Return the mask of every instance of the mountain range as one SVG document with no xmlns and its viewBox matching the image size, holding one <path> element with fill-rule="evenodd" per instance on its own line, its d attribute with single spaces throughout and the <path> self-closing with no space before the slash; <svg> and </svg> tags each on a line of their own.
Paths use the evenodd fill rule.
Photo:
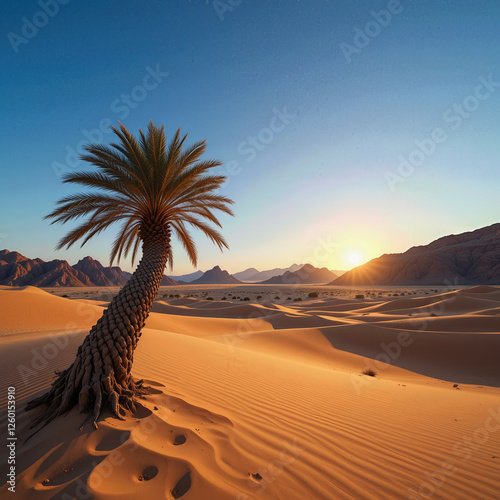
<svg viewBox="0 0 500 500">
<path fill-rule="evenodd" d="M 203 276 L 204 272 L 199 270 L 192 273 L 176 276 L 169 276 L 169 278 L 177 282 L 180 282 L 189 283 Z"/>
<path fill-rule="evenodd" d="M 17 252 L 11 252 L 3 249 L 0 253 L 0 285 L 17 286 L 29 286 L 47 287 L 70 286 L 76 287 L 91 286 L 123 286 L 132 274 L 121 270 L 119 267 L 104 267 L 98 261 L 87 256 L 72 267 L 66 260 L 54 260 L 46 262 L 41 259 L 30 259 Z M 162 280 L 161 285 L 175 285 L 178 283 L 165 275 Z"/>
<path fill-rule="evenodd" d="M 440 238 L 427 245 L 413 247 L 403 253 L 383 255 L 349 271 L 329 284 L 334 285 L 438 285 L 448 284 L 455 285 L 500 284 L 500 222 L 490 226 L 457 235 L 451 235 Z"/>
<path fill-rule="evenodd" d="M 259 272 L 256 268 L 251 267 L 243 271 L 235 273 L 232 275 L 237 279 L 243 281 L 249 281 L 249 278 L 251 278 Z"/>
<path fill-rule="evenodd" d="M 242 282 L 237 279 L 233 276 L 229 274 L 226 270 L 222 270 L 219 266 L 216 266 L 210 270 L 206 271 L 201 277 L 188 283 L 180 282 L 180 284 L 187 284 L 191 285 L 204 284 L 242 284 Z"/>
<path fill-rule="evenodd" d="M 268 270 L 260 271 L 253 267 L 244 270 L 231 275 L 217 266 L 205 273 L 198 271 L 188 274 L 177 276 L 171 276 L 171 278 L 182 284 L 237 284 L 242 282 L 251 283 L 260 283 L 266 280 L 280 276 L 288 271 L 293 272 L 297 271 L 303 267 L 303 265 L 294 264 L 287 268 L 276 268 Z M 228 276 L 234 277 L 237 281 L 230 280 Z M 210 273 L 208 277 L 203 277 L 206 273 Z"/>
<path fill-rule="evenodd" d="M 288 271 L 281 275 L 275 276 L 260 283 L 263 284 L 286 284 L 290 285 L 297 284 L 322 284 L 327 283 L 333 279 L 336 279 L 338 276 L 326 268 L 317 268 L 309 264 L 305 264 L 294 272 Z"/>
<path fill-rule="evenodd" d="M 339 276 L 326 268 L 319 269 L 309 264 L 302 265 L 294 264 L 288 268 L 276 268 L 271 270 L 259 271 L 254 267 L 232 275 L 217 266 L 205 272 L 199 271 L 174 278 L 164 275 L 161 285 L 214 284 L 242 284 L 246 282 L 262 284 L 325 284 L 338 286 L 349 285 L 450 285 L 500 284 L 500 222 L 490 226 L 461 234 L 442 237 L 426 245 L 413 247 L 403 253 L 385 254 Z M 30 259 L 14 251 L 0 250 L 0 285 L 49 287 L 66 286 L 123 286 L 132 275 L 116 267 L 106 267 L 90 257 L 85 257 L 72 267 L 66 260 L 54 260 L 46 262 L 39 258 Z"/>
<path fill-rule="evenodd" d="M 235 276 L 244 281 L 251 282 L 263 282 L 274 277 L 283 275 L 287 272 L 294 272 L 299 270 L 303 265 L 293 264 L 287 268 L 276 268 L 268 270 L 260 271 L 260 272 L 253 268 L 256 272 L 245 279 L 241 278 L 236 275 Z"/>
</svg>

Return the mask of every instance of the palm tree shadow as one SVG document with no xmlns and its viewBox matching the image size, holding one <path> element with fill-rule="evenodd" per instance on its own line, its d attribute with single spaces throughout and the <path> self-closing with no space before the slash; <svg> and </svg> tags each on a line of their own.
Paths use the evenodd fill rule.
<svg viewBox="0 0 500 500">
<path fill-rule="evenodd" d="M 17 477 L 21 479 L 28 470 L 29 481 L 34 481 L 36 489 L 57 492 L 57 498 L 65 492 L 77 498 L 88 498 L 85 484 L 93 469 L 105 459 L 107 455 L 95 455 L 89 454 L 84 444 L 90 437 L 94 429 L 89 425 L 80 428 L 83 415 L 75 410 L 59 417 L 34 435 L 26 442 L 26 438 L 32 433 L 31 424 L 32 418 L 37 415 L 32 411 L 26 411 L 19 414 L 18 419 L 18 427 L 19 445 L 17 450 L 16 465 Z M 67 483 L 70 483 L 62 491 L 58 488 Z M 76 488 L 81 492 L 75 495 Z"/>
<path fill-rule="evenodd" d="M 130 438 L 129 430 L 109 429 L 100 434 L 100 426 L 96 431 L 90 422 L 82 423 L 86 416 L 75 408 L 69 412 L 58 417 L 46 426 L 42 428 L 27 441 L 24 439 L 32 434 L 31 423 L 41 410 L 26 411 L 20 414 L 18 430 L 20 439 L 24 440 L 24 445 L 19 448 L 18 452 L 17 469 L 18 475 L 23 474 L 27 469 L 31 469 L 30 475 L 36 483 L 38 488 L 57 491 L 57 499 L 65 494 L 75 498 L 90 498 L 87 486 L 88 479 L 93 470 L 108 456 L 101 452 L 111 452 L 126 442 Z M 145 419 L 154 413 L 137 400 L 135 411 L 127 416 L 135 419 Z M 155 395 L 164 393 L 154 388 L 149 388 L 148 392 Z M 99 422 L 102 423 L 106 417 L 111 417 L 110 413 L 104 412 Z M 146 381 L 158 386 L 163 385 L 150 381 Z M 66 485 L 63 490 L 58 490 L 59 486 Z M 95 449 L 95 453 L 89 451 L 89 447 Z"/>
<path fill-rule="evenodd" d="M 92 470 L 85 472 L 81 475 L 77 477 L 68 484 L 63 489 L 58 492 L 57 498 L 92 498 L 91 494 L 88 490 L 87 485 Z"/>
</svg>

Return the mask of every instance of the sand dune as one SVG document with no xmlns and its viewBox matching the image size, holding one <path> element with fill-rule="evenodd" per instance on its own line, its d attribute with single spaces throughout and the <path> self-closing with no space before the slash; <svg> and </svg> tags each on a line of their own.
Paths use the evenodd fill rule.
<svg viewBox="0 0 500 500">
<path fill-rule="evenodd" d="M 1 425 L 4 430 L 7 387 L 15 386 L 17 401 L 17 494 L 11 495 L 4 484 L 0 489 L 1 498 L 46 499 L 52 498 L 141 499 L 425 499 L 497 499 L 500 488 L 500 333 L 500 288 L 476 287 L 434 296 L 374 299 L 326 298 L 295 303 L 210 301 L 187 297 L 157 300 L 135 354 L 134 374 L 147 380 L 152 389 L 137 414 L 122 421 L 106 417 L 94 432 L 76 411 L 56 420 L 25 443 L 31 416 L 22 409 L 28 399 L 47 390 L 55 370 L 68 366 L 87 331 L 102 312 L 103 301 L 57 297 L 35 288 L 14 289 L 0 288 L 1 394 Z M 376 371 L 376 377 L 361 374 L 366 368 Z M 6 466 L 6 453 L 0 459 Z"/>
<path fill-rule="evenodd" d="M 86 304 L 51 295 L 38 288 L 29 286 L 25 287 L 12 287 L 0 286 L 1 317 L 0 330 L 0 343 L 8 335 L 32 332 L 48 332 L 54 330 L 72 331 L 92 326 L 102 314 L 102 308 L 89 303 Z"/>
</svg>

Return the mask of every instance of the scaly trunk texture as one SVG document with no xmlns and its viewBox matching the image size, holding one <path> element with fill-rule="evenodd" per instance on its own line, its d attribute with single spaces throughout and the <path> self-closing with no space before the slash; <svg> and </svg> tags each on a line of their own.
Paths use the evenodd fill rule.
<svg viewBox="0 0 500 500">
<path fill-rule="evenodd" d="M 33 427 L 43 422 L 47 424 L 57 416 L 66 412 L 78 405 L 80 412 L 92 413 L 92 423 L 97 429 L 97 420 L 102 410 L 109 409 L 115 417 L 122 419 L 119 409 L 135 411 L 134 398 L 148 392 L 143 386 L 143 381 L 134 381 L 131 375 L 134 351 L 160 285 L 168 258 L 170 241 L 170 229 L 160 225 L 152 225 L 145 231 L 141 231 L 143 246 L 143 256 L 134 274 L 111 302 L 78 349 L 75 361 L 69 368 L 61 372 L 55 372 L 58 376 L 47 393 L 29 402 L 26 408 L 28 410 L 43 405 L 47 406 L 46 411 L 34 421 Z"/>
</svg>

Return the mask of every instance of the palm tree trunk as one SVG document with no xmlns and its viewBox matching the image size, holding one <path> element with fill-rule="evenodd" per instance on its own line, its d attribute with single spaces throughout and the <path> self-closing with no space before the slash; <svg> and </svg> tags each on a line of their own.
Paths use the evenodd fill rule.
<svg viewBox="0 0 500 500">
<path fill-rule="evenodd" d="M 57 416 L 66 412 L 78 405 L 80 412 L 92 413 L 92 423 L 97 429 L 97 420 L 102 410 L 108 408 L 114 416 L 121 419 L 120 410 L 135 411 L 134 397 L 146 394 L 147 389 L 142 386 L 142 381 L 134 381 L 131 375 L 134 351 L 160 285 L 168 258 L 170 239 L 170 229 L 158 231 L 151 231 L 143 241 L 143 256 L 134 274 L 111 302 L 78 349 L 75 361 L 69 368 L 61 372 L 55 372 L 58 376 L 47 393 L 29 402 L 26 408 L 27 410 L 43 405 L 47 406 L 46 411 L 34 421 L 33 427 L 43 422 L 47 424 Z"/>
</svg>

